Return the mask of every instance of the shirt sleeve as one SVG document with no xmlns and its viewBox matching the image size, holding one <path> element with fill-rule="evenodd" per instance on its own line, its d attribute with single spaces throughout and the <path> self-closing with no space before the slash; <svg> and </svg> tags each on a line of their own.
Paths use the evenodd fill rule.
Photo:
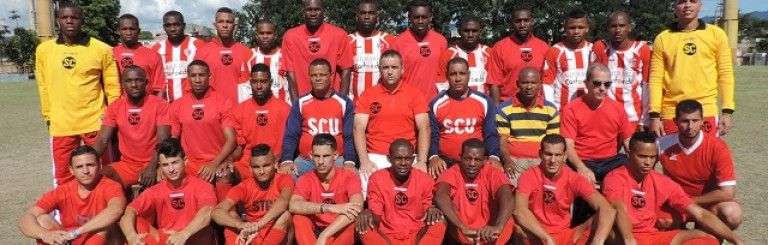
<svg viewBox="0 0 768 245">
<path fill-rule="evenodd" d="M 372 213 L 381 217 L 384 213 L 384 202 L 382 194 L 380 189 L 378 185 L 378 178 L 371 178 L 368 183 L 368 190 L 367 194 L 368 194 L 367 200 L 368 206 Z M 378 176 L 377 174 L 373 177 Z"/>
<path fill-rule="evenodd" d="M 594 185 L 582 175 L 578 174 L 574 174 L 573 181 L 573 182 L 570 186 L 574 192 L 575 193 L 580 197 L 585 200 L 590 196 L 596 191 Z"/>
<path fill-rule="evenodd" d="M 571 109 L 571 104 L 565 106 L 562 111 L 561 123 L 560 128 L 560 132 L 563 137 L 573 139 L 575 140 L 577 133 L 577 124 L 574 112 Z"/>
<path fill-rule="evenodd" d="M 547 85 L 553 84 L 555 80 L 557 72 L 556 61 L 558 54 L 559 49 L 552 47 L 547 50 L 545 57 L 542 69 L 542 82 Z"/>
<path fill-rule="evenodd" d="M 289 176 L 284 175 L 280 175 L 283 177 L 279 179 L 278 186 L 281 191 L 287 188 L 291 189 L 292 191 L 294 188 L 294 183 L 293 179 Z"/>
<path fill-rule="evenodd" d="M 102 125 L 110 127 L 117 127 L 117 114 L 116 109 L 117 111 L 117 107 L 115 104 L 111 104 L 113 105 L 108 106 L 105 112 L 104 119 L 103 117 Z"/>
<path fill-rule="evenodd" d="M 280 61 L 281 63 L 281 70 L 288 72 L 294 72 L 294 63 L 292 59 L 296 52 L 291 42 L 290 31 L 283 38 L 283 43 L 282 41 L 281 49 L 282 57 Z M 296 83 L 299 84 L 298 80 Z"/>
<path fill-rule="evenodd" d="M 539 182 L 535 179 L 535 175 L 533 170 L 529 170 L 522 173 L 518 180 L 518 185 L 516 191 L 517 192 L 525 194 L 531 194 L 535 189 L 536 188 L 535 183 Z"/>
<path fill-rule="evenodd" d="M 339 46 L 339 50 L 337 66 L 342 69 L 348 69 L 352 68 L 354 63 L 353 59 L 353 55 L 352 48 L 350 48 L 349 44 L 351 41 L 350 37 L 346 33 L 342 32 L 341 34 L 341 40 L 337 40 L 342 43 Z"/>
<path fill-rule="evenodd" d="M 447 50 L 443 52 L 442 53 L 439 59 L 438 65 L 436 70 L 437 72 L 436 74 L 437 82 L 446 82 L 447 80 L 447 75 L 446 71 L 447 69 L 447 65 L 449 61 L 453 55 L 451 51 Z"/>
<path fill-rule="evenodd" d="M 362 193 L 362 190 L 360 178 L 356 177 L 358 176 L 353 173 L 350 173 L 348 178 L 346 187 L 347 189 L 347 193 L 351 196 L 353 195 Z"/>
<path fill-rule="evenodd" d="M 355 113 L 364 114 L 370 114 L 369 107 L 370 109 L 370 100 L 371 94 L 366 91 L 361 95 L 362 96 L 356 97 L 355 104 Z"/>
<path fill-rule="evenodd" d="M 717 58 L 718 94 L 720 95 L 722 107 L 724 109 L 735 109 L 734 89 L 735 85 L 735 81 L 733 67 L 733 62 L 731 48 L 728 43 L 728 38 L 722 29 L 716 28 L 715 31 L 715 36 L 718 40 L 716 49 L 715 50 Z"/>
<path fill-rule="evenodd" d="M 236 123 L 234 120 L 234 116 L 233 116 L 232 112 L 234 108 L 234 103 L 229 99 L 225 99 L 220 112 L 220 119 L 222 127 L 223 128 L 234 128 Z"/>
<path fill-rule="evenodd" d="M 419 186 L 419 188 L 423 188 L 422 203 L 422 208 L 425 210 L 433 206 L 433 203 L 434 193 L 432 190 L 432 186 L 436 185 L 435 184 L 434 180 L 429 176 L 428 177 L 425 173 L 423 180 L 424 178 L 425 182 L 423 185 Z"/>
<path fill-rule="evenodd" d="M 48 81 L 46 80 L 47 72 L 45 65 L 46 56 L 49 54 L 46 43 L 43 43 L 36 48 L 35 57 L 37 57 L 35 60 L 35 73 L 39 95 L 40 103 L 41 114 L 44 121 L 50 120 L 49 114 L 50 110 L 50 102 L 48 89 L 49 89 Z"/>
<path fill-rule="evenodd" d="M 434 107 L 435 100 L 431 101 L 429 107 L 429 112 L 428 114 L 430 123 L 431 133 L 430 138 L 429 157 L 439 154 L 440 136 L 440 126 L 441 126 L 436 117 L 436 113 L 437 112 L 433 111 Z M 439 94 L 437 98 L 440 98 Z"/>
<path fill-rule="evenodd" d="M 171 135 L 174 137 L 180 137 L 181 131 L 181 124 L 179 119 L 178 116 L 180 108 L 181 100 L 180 100 L 172 102 L 169 107 L 168 120 L 168 121 L 171 127 Z"/>
<path fill-rule="evenodd" d="M 489 175 L 489 179 L 493 193 L 491 193 L 491 195 L 495 195 L 495 194 L 499 189 L 505 185 L 510 185 L 508 186 L 512 187 L 512 185 L 509 179 L 506 175 L 503 170 L 499 169 L 500 168 L 492 167 L 489 163 L 485 162 L 485 168 L 491 168 L 491 171 L 489 171 L 490 177 Z"/>
<path fill-rule="evenodd" d="M 655 38 L 653 51 L 652 51 L 650 64 L 649 85 L 649 98 L 650 112 L 660 113 L 661 111 L 663 91 L 663 79 L 667 71 L 663 51 L 663 37 L 664 31 Z"/>
<path fill-rule="evenodd" d="M 416 92 L 414 97 L 412 100 L 412 106 L 413 114 L 415 115 L 423 113 L 428 113 L 429 110 L 426 99 L 422 93 Z"/>
<path fill-rule="evenodd" d="M 554 107 L 550 107 L 552 111 L 550 119 L 547 123 L 546 133 L 549 134 L 559 134 L 561 129 L 560 128 L 560 113 Z"/>
<path fill-rule="evenodd" d="M 57 191 L 60 189 L 55 189 L 48 192 L 47 192 L 39 199 L 35 205 L 36 206 L 42 209 L 45 213 L 49 213 L 51 212 L 58 207 L 58 198 Z"/>
<path fill-rule="evenodd" d="M 163 101 L 161 101 L 158 106 L 156 117 L 156 125 L 159 126 L 167 126 L 171 125 L 169 117 L 169 104 Z"/>
<path fill-rule="evenodd" d="M 618 174 L 608 174 L 605 178 L 603 182 L 601 187 L 606 198 L 610 202 L 623 202 L 623 199 L 626 195 L 626 188 L 620 178 Z"/>
<path fill-rule="evenodd" d="M 485 144 L 489 155 L 500 157 L 501 156 L 500 149 L 499 133 L 496 127 L 495 114 L 496 110 L 495 105 L 488 97 L 483 95 L 487 105 L 487 111 L 486 109 L 483 125 L 483 135 Z"/>
<path fill-rule="evenodd" d="M 215 206 L 217 203 L 217 198 L 214 191 L 213 186 L 201 180 L 201 182 L 200 187 L 195 191 L 197 200 L 199 205 L 199 207 L 208 206 Z"/>
<path fill-rule="evenodd" d="M 154 91 L 164 91 L 165 76 L 164 65 L 161 58 L 158 53 L 154 52 L 149 54 L 152 55 L 151 74 L 151 89 Z"/>
<path fill-rule="evenodd" d="M 595 55 L 595 61 L 599 63 L 607 65 L 607 60 L 606 47 L 604 41 L 605 40 L 598 40 L 594 42 L 593 48 L 592 50 Z"/>
<path fill-rule="evenodd" d="M 143 216 L 147 214 L 152 208 L 152 201 L 158 193 L 154 189 L 150 188 L 148 191 L 143 192 L 130 203 L 128 206 L 136 210 L 138 216 Z"/>
<path fill-rule="evenodd" d="M 243 199 L 245 195 L 244 185 L 240 184 L 234 187 L 227 192 L 226 198 L 231 200 L 232 201 L 236 204 L 241 202 Z M 243 183 L 245 182 L 240 182 Z"/>
<path fill-rule="evenodd" d="M 620 106 L 616 106 L 618 113 L 619 111 L 620 129 L 620 140 L 619 144 L 621 145 L 624 141 L 632 137 L 636 129 L 629 121 L 625 110 Z"/>
<path fill-rule="evenodd" d="M 102 81 L 104 90 L 107 100 L 109 105 L 120 97 L 121 91 L 118 73 L 117 66 L 114 58 L 110 48 L 106 48 L 103 55 L 102 64 Z"/>
<path fill-rule="evenodd" d="M 507 102 L 502 102 L 496 110 L 495 120 L 498 133 L 501 137 L 507 137 L 511 135 L 511 123 L 508 116 L 504 111 L 503 109 L 511 105 Z"/>
<path fill-rule="evenodd" d="M 490 51 L 489 59 L 485 66 L 488 75 L 487 76 L 486 83 L 490 85 L 499 85 L 503 83 L 505 78 L 504 75 L 505 71 L 503 65 L 503 54 L 501 54 L 501 48 L 498 44 L 493 46 Z"/>
<path fill-rule="evenodd" d="M 350 161 L 357 162 L 357 153 L 355 149 L 354 142 L 354 105 L 351 99 L 345 96 L 342 96 L 346 102 L 346 106 L 343 121 L 343 129 L 344 151 L 343 156 L 345 161 Z"/>
<path fill-rule="evenodd" d="M 296 154 L 299 142 L 301 135 L 302 125 L 302 121 L 303 121 L 298 102 L 295 102 L 291 108 L 287 120 L 286 125 L 286 129 L 284 133 L 283 140 L 282 156 L 280 157 L 280 161 L 292 161 L 296 158 Z"/>
<path fill-rule="evenodd" d="M 303 197 L 306 200 L 310 200 L 311 184 L 309 180 L 306 175 L 303 176 L 299 177 L 298 181 L 297 181 L 295 189 L 293 194 Z"/>
<path fill-rule="evenodd" d="M 736 179 L 733 160 L 731 154 L 731 152 L 725 142 L 719 139 L 714 139 L 716 142 L 716 150 L 714 150 L 715 160 L 714 158 L 715 163 L 714 163 L 716 174 L 717 185 L 720 187 L 731 187 L 736 185 Z"/>
<path fill-rule="evenodd" d="M 667 184 L 666 182 L 665 186 L 668 186 L 669 194 L 668 199 L 667 197 L 666 203 L 671 207 L 678 211 L 678 212 L 685 213 L 685 209 L 690 205 L 693 204 L 693 200 L 684 192 L 681 186 L 670 179 L 666 179 Z"/>
</svg>

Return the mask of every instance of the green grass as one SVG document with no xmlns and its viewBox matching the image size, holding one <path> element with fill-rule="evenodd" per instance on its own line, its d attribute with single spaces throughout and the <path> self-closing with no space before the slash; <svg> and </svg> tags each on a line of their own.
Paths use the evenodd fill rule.
<svg viewBox="0 0 768 245">
<path fill-rule="evenodd" d="M 51 186 L 50 159 L 47 133 L 40 119 L 36 88 L 34 82 L 0 82 L 0 174 L 0 181 L 3 185 L 0 192 L 0 244 L 30 244 L 23 241 L 16 227 L 16 223 L 20 214 Z M 736 126 L 732 134 L 726 137 L 735 157 L 738 180 L 738 197 L 744 209 L 744 222 L 738 232 L 752 244 L 768 244 L 768 188 L 764 187 L 768 170 L 768 165 L 765 161 L 767 156 L 768 134 L 766 127 L 768 96 L 768 67 L 739 67 L 736 71 L 737 82 L 736 91 L 737 101 Z"/>
</svg>

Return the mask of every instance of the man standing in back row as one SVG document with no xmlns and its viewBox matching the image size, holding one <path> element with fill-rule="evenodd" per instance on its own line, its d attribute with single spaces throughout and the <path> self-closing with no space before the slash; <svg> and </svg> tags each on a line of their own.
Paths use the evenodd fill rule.
<svg viewBox="0 0 768 245">
<path fill-rule="evenodd" d="M 659 135 L 677 132 L 673 121 L 675 105 L 680 101 L 687 99 L 695 99 L 703 105 L 704 124 L 702 129 L 706 133 L 714 135 L 726 135 L 733 126 L 733 115 L 735 108 L 734 90 L 735 84 L 732 64 L 733 60 L 727 36 L 723 30 L 714 25 L 707 24 L 698 18 L 702 5 L 701 0 L 676 0 L 674 9 L 677 22 L 671 24 L 669 30 L 665 30 L 656 37 L 651 58 L 650 87 L 650 107 L 651 129 Z M 723 110 L 718 113 L 718 97 Z"/>
<path fill-rule="evenodd" d="M 428 99 L 433 98 L 437 93 L 437 89 L 435 83 L 438 81 L 437 74 L 438 65 L 441 54 L 447 49 L 447 41 L 444 36 L 433 30 L 432 25 L 433 18 L 432 11 L 432 6 L 429 2 L 421 0 L 414 0 L 408 6 L 408 13 L 409 27 L 398 36 L 397 40 L 392 48 L 402 55 L 402 63 L 404 70 L 403 79 L 403 83 L 415 87 Z"/>
<path fill-rule="evenodd" d="M 352 65 L 352 60 L 347 45 L 349 41 L 348 35 L 343 29 L 325 21 L 323 0 L 305 0 L 303 4 L 303 12 L 304 24 L 290 29 L 284 34 L 282 45 L 284 57 L 284 68 L 287 72 L 287 76 L 291 95 L 294 101 L 311 90 L 309 83 L 309 63 L 318 58 L 323 58 L 329 61 L 333 76 L 332 87 L 342 94 L 347 94 L 349 90 L 350 69 Z"/>
<path fill-rule="evenodd" d="M 67 169 L 69 155 L 74 149 L 82 144 L 93 144 L 101 124 L 101 120 L 106 104 L 113 102 L 120 96 L 120 88 L 117 71 L 111 48 L 106 44 L 94 38 L 89 37 L 82 29 L 83 21 L 83 12 L 80 7 L 69 4 L 61 4 L 56 18 L 60 31 L 58 38 L 41 43 L 36 50 L 35 71 L 39 94 L 42 117 L 51 136 L 51 153 L 53 161 L 54 184 L 60 184 L 73 179 L 71 174 Z"/>
<path fill-rule="evenodd" d="M 194 60 L 198 50 L 204 46 L 204 41 L 188 36 L 184 34 L 185 24 L 183 15 L 177 11 L 168 11 L 163 16 L 163 28 L 167 36 L 166 40 L 161 40 L 150 47 L 160 55 L 165 71 L 165 82 L 162 90 L 161 96 L 169 102 L 180 99 L 190 89 L 190 85 L 187 79 L 187 66 Z"/>
<path fill-rule="evenodd" d="M 212 81 L 211 87 L 227 99 L 235 103 L 243 102 L 251 93 L 241 94 L 238 89 L 241 82 L 246 82 L 247 74 L 247 62 L 251 55 L 251 51 L 243 44 L 235 40 L 234 36 L 237 26 L 235 14 L 231 8 L 222 7 L 218 9 L 215 15 L 213 23 L 218 35 L 209 42 L 207 42 L 198 55 L 198 59 L 205 61 L 211 68 Z"/>
<path fill-rule="evenodd" d="M 138 39 L 141 31 L 138 18 L 131 14 L 123 14 L 118 19 L 118 32 L 121 42 L 113 48 L 113 54 L 117 64 L 119 73 L 122 77 L 125 68 L 131 65 L 135 65 L 141 67 L 144 71 L 148 80 L 147 92 L 152 95 L 156 95 L 162 92 L 163 86 L 165 82 L 165 75 L 162 61 L 158 53 L 151 49 L 141 44 Z"/>
<path fill-rule="evenodd" d="M 379 59 L 382 52 L 389 49 L 397 37 L 376 29 L 379 19 L 378 14 L 379 8 L 375 0 L 363 0 L 357 5 L 355 33 L 349 34 L 350 42 L 347 48 L 352 52 L 353 64 L 350 94 L 351 98 L 358 97 L 366 90 L 377 85 L 380 79 L 381 75 L 378 68 Z"/>
</svg>

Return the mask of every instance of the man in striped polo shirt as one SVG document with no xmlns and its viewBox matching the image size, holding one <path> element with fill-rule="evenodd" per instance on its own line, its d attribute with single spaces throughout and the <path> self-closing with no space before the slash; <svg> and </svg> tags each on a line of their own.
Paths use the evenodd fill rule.
<svg viewBox="0 0 768 245">
<path fill-rule="evenodd" d="M 389 49 L 397 37 L 377 29 L 379 20 L 378 13 L 378 4 L 372 0 L 363 0 L 357 5 L 355 32 L 349 34 L 350 40 L 347 49 L 351 50 L 352 54 L 353 62 L 350 96 L 352 98 L 359 96 L 366 90 L 378 84 L 380 77 L 378 66 L 380 57 L 383 52 Z"/>
<path fill-rule="evenodd" d="M 541 92 L 542 88 L 541 74 L 536 67 L 526 67 L 521 70 L 516 83 L 518 90 L 517 94 L 501 104 L 498 108 L 496 118 L 498 132 L 500 136 L 500 150 L 503 160 L 505 170 L 515 186 L 521 173 L 531 166 L 536 165 L 540 162 L 538 155 L 541 139 L 547 134 L 559 134 L 559 114 L 555 105 L 545 100 Z"/>
</svg>

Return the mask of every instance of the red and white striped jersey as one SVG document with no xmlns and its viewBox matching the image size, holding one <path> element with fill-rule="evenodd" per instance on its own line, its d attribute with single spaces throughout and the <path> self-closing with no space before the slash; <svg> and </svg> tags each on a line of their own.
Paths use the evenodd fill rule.
<svg viewBox="0 0 768 245">
<path fill-rule="evenodd" d="M 575 49 L 571 49 L 567 47 L 561 42 L 552 46 L 547 53 L 543 69 L 544 94 L 546 99 L 554 104 L 559 109 L 572 100 L 587 92 L 585 85 L 586 75 L 589 64 L 595 61 L 595 56 L 592 50 L 593 44 L 585 41 L 581 48 Z"/>
<path fill-rule="evenodd" d="M 356 32 L 349 35 L 350 41 L 347 48 L 352 51 L 353 64 L 350 93 L 350 98 L 360 96 L 365 90 L 378 84 L 380 77 L 378 66 L 380 57 L 383 52 L 389 49 L 391 44 L 395 41 L 395 36 L 389 34 L 385 32 L 378 31 L 376 34 L 365 38 Z"/>
<path fill-rule="evenodd" d="M 469 80 L 469 86 L 475 90 L 482 93 L 486 93 L 485 85 L 487 77 L 486 64 L 489 59 L 490 51 L 488 46 L 480 44 L 476 49 L 470 52 L 466 52 L 466 51 L 457 46 L 450 47 L 441 56 L 438 69 L 437 68 L 439 81 L 436 85 L 439 91 L 447 90 L 448 88 L 447 76 L 446 71 L 448 62 L 452 59 L 456 57 L 464 58 L 468 62 L 470 75 Z"/>
<path fill-rule="evenodd" d="M 204 46 L 203 41 L 190 36 L 186 36 L 179 46 L 173 46 L 168 39 L 157 42 L 150 47 L 160 55 L 164 68 L 166 80 L 164 86 L 163 93 L 168 101 L 172 101 L 181 98 L 185 91 L 189 89 L 189 83 L 187 80 L 187 66 L 195 59 L 198 49 Z"/>
<path fill-rule="evenodd" d="M 268 65 L 270 68 L 272 83 L 271 89 L 274 97 L 284 101 L 289 104 L 292 104 L 289 89 L 289 85 L 286 78 L 286 72 L 282 68 L 281 59 L 282 61 L 282 53 L 280 48 L 276 48 L 271 54 L 265 54 L 257 48 L 251 48 L 252 55 L 247 64 L 248 75 L 245 79 L 249 79 L 251 66 L 261 63 Z M 240 83 L 239 94 L 239 103 L 252 97 L 251 87 L 249 82 Z"/>
<path fill-rule="evenodd" d="M 648 86 L 648 77 L 650 69 L 650 58 L 651 50 L 645 41 L 634 41 L 630 47 L 624 50 L 619 50 L 613 47 L 607 42 L 601 41 L 595 43 L 593 49 L 596 56 L 597 62 L 607 65 L 611 72 L 612 87 L 608 94 L 613 99 L 622 104 L 630 122 L 645 124 L 645 120 L 649 109 Z"/>
</svg>

